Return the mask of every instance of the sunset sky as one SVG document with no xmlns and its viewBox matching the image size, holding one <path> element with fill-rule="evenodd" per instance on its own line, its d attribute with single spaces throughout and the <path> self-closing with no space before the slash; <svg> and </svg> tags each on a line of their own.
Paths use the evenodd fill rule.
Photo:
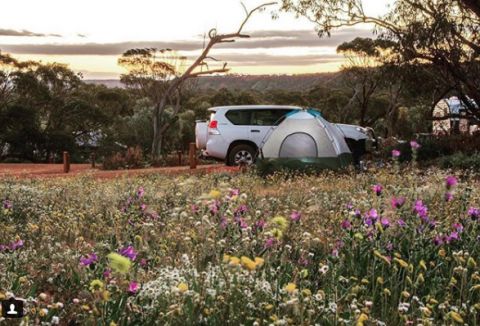
<svg viewBox="0 0 480 326">
<path fill-rule="evenodd" d="M 66 63 L 74 70 L 82 73 L 86 79 L 105 79 L 116 78 L 124 71 L 117 64 L 118 57 L 127 49 L 143 47 L 172 48 L 190 58 L 199 53 L 203 44 L 203 35 L 213 26 L 221 33 L 228 33 L 237 29 L 245 15 L 239 0 L 89 0 L 16 0 L 2 3 L 0 14 L 0 51 L 13 54 L 16 58 Z M 371 28 L 365 25 L 334 32 L 331 38 L 318 39 L 313 24 L 305 19 L 297 19 L 291 14 L 281 13 L 278 19 L 272 21 L 270 9 L 253 17 L 243 30 L 251 35 L 251 39 L 243 40 L 214 49 L 211 53 L 219 59 L 227 61 L 232 73 L 257 74 L 279 74 L 312 73 L 338 70 L 342 63 L 342 57 L 336 54 L 335 47 L 342 42 L 350 40 L 358 36 L 372 36 Z M 372 15 L 380 15 L 385 12 L 388 1 L 365 0 L 365 10 Z M 252 8 L 263 1 L 245 0 L 246 8 Z"/>
</svg>

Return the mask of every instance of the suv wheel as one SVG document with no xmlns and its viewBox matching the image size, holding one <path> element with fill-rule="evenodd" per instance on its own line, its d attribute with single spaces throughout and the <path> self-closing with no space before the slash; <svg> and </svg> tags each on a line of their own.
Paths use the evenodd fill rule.
<svg viewBox="0 0 480 326">
<path fill-rule="evenodd" d="M 252 146 L 245 144 L 240 144 L 235 146 L 230 150 L 228 157 L 227 164 L 227 165 L 236 166 L 240 164 L 241 162 L 245 162 L 248 166 L 254 163 L 256 156 L 256 151 Z"/>
</svg>

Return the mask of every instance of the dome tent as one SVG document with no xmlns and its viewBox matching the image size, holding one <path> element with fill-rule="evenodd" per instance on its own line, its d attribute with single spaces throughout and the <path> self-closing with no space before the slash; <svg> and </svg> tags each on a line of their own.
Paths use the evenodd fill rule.
<svg viewBox="0 0 480 326">
<path fill-rule="evenodd" d="M 278 126 L 274 126 L 266 136 L 260 147 L 257 163 L 259 170 L 265 173 L 272 171 L 283 169 L 292 170 L 308 170 L 337 169 L 344 168 L 352 163 L 352 155 L 344 139 L 343 133 L 334 125 L 325 120 L 318 111 L 309 109 L 307 110 L 297 110 L 287 114 L 285 118 Z"/>
</svg>

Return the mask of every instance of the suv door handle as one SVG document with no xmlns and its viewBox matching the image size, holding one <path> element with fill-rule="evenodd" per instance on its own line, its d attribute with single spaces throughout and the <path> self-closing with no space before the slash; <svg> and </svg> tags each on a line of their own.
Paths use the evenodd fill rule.
<svg viewBox="0 0 480 326">
<path fill-rule="evenodd" d="M 260 131 L 261 130 L 254 129 L 250 131 L 252 132 L 259 133 Z"/>
</svg>

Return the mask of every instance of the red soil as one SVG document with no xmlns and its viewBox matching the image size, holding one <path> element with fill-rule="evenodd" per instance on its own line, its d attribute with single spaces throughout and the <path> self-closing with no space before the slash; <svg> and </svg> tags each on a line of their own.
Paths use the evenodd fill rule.
<svg viewBox="0 0 480 326">
<path fill-rule="evenodd" d="M 196 174 L 207 173 L 230 172 L 237 172 L 240 170 L 236 167 L 228 167 L 222 164 L 204 165 L 200 165 L 195 169 L 191 169 L 187 166 L 154 168 L 138 169 L 124 170 L 108 171 L 96 169 L 92 169 L 89 164 L 71 164 L 70 173 L 63 173 L 63 164 L 0 164 L 0 179 L 3 177 L 36 178 L 67 177 L 85 175 L 90 175 L 96 178 L 107 179 L 125 176 L 130 176 L 156 174 L 176 175 L 177 174 Z"/>
</svg>

